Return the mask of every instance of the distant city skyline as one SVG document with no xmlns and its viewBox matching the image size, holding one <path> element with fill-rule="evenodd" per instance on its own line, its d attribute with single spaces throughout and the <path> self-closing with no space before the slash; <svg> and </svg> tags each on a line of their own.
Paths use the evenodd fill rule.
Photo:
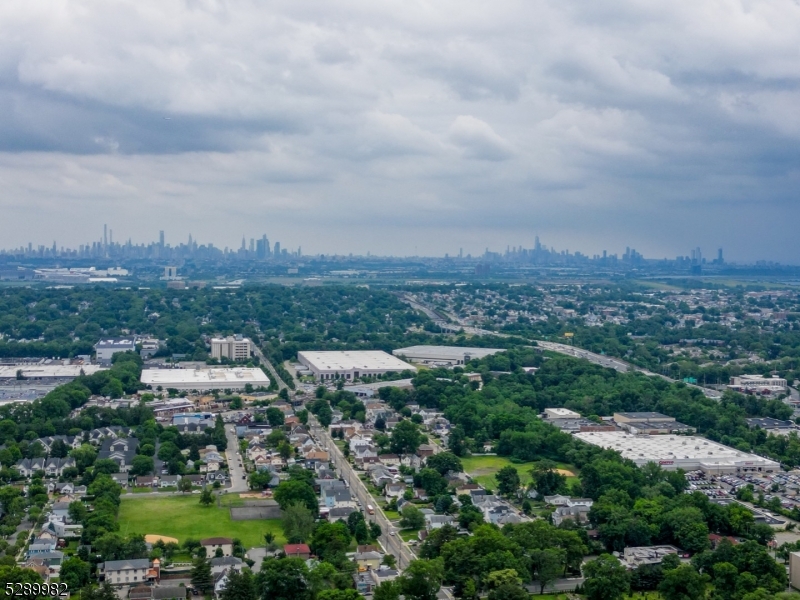
<svg viewBox="0 0 800 600">
<path fill-rule="evenodd" d="M 723 246 L 730 261 L 800 261 L 798 169 L 800 162 L 800 46 L 792 33 L 800 30 L 800 4 L 785 0 L 750 5 L 709 0 L 659 4 L 552 0 L 530 3 L 502 0 L 494 3 L 428 2 L 412 6 L 398 2 L 256 3 L 95 3 L 72 0 L 58 10 L 44 10 L 36 3 L 13 3 L 6 7 L 0 27 L 5 69 L 0 70 L 0 239 L 5 247 L 39 244 L 75 247 L 95 239 L 106 222 L 115 239 L 143 243 L 165 228 L 171 243 L 193 236 L 231 249 L 262 231 L 311 253 L 439 256 L 532 244 L 536 234 L 555 246 L 591 255 L 604 250 L 621 255 L 627 245 L 650 257 L 673 257 L 699 245 L 707 253 Z"/>
<path fill-rule="evenodd" d="M 238 254 L 246 258 L 262 259 L 279 258 L 303 258 L 302 246 L 289 247 L 276 240 L 272 244 L 265 232 L 257 236 L 242 236 L 238 247 L 220 246 L 211 241 L 199 240 L 190 233 L 184 241 L 170 241 L 167 230 L 161 229 L 153 240 L 136 243 L 131 238 L 114 240 L 114 230 L 105 223 L 100 238 L 74 247 L 59 245 L 56 240 L 50 245 L 29 243 L 13 248 L 0 248 L 0 255 L 44 257 L 99 258 L 110 258 L 123 255 L 126 248 L 150 249 L 155 252 L 149 258 L 158 258 L 158 249 L 187 249 L 190 254 L 201 248 L 213 249 L 224 254 Z M 572 256 L 590 260 L 609 259 L 618 260 L 632 264 L 642 260 L 677 260 L 697 265 L 710 264 L 723 265 L 725 261 L 723 247 L 704 252 L 700 246 L 690 248 L 688 253 L 662 257 L 648 256 L 627 245 L 622 253 L 605 249 L 591 253 L 559 248 L 552 244 L 543 243 L 536 234 L 531 246 L 507 244 L 504 249 L 485 247 L 483 252 L 472 253 L 460 248 L 454 253 L 446 252 L 441 255 L 408 254 L 404 255 L 380 254 L 370 251 L 356 255 L 392 258 L 420 257 L 482 260 L 500 257 L 531 256 L 535 253 Z M 346 255 L 355 253 L 318 252 L 305 257 L 325 255 Z"/>
</svg>

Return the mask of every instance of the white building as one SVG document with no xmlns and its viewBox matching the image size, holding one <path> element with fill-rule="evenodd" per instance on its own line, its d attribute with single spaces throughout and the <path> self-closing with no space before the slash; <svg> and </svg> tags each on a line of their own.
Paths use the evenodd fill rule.
<svg viewBox="0 0 800 600">
<path fill-rule="evenodd" d="M 668 470 L 683 469 L 687 471 L 700 469 L 709 474 L 732 474 L 748 471 L 772 472 L 779 469 L 779 464 L 769 459 L 737 450 L 700 437 L 672 435 L 634 435 L 622 432 L 582 432 L 573 434 L 578 438 L 593 445 L 619 451 L 623 458 L 632 459 L 639 467 L 653 461 Z"/>
<path fill-rule="evenodd" d="M 50 364 L 35 364 L 0 365 L 0 379 L 15 379 L 19 370 L 23 376 L 27 380 L 73 379 L 79 377 L 82 372 L 86 375 L 91 375 L 106 368 L 99 365 L 77 365 L 61 364 L 54 362 Z"/>
<path fill-rule="evenodd" d="M 394 350 L 392 354 L 398 357 L 402 356 L 411 362 L 423 364 L 455 366 L 463 365 L 473 359 L 478 359 L 505 351 L 501 349 L 487 348 L 419 345 Z"/>
<path fill-rule="evenodd" d="M 248 383 L 254 387 L 262 386 L 267 387 L 270 383 L 269 379 L 260 368 L 214 368 L 210 369 L 146 369 L 142 371 L 141 382 L 155 390 L 160 386 L 163 390 L 170 389 L 203 391 L 212 390 L 243 390 Z"/>
<path fill-rule="evenodd" d="M 765 391 L 778 393 L 785 392 L 787 387 L 787 380 L 778 376 L 766 377 L 759 375 L 742 375 L 738 377 L 731 377 L 730 383 L 727 387 L 734 390 L 741 391 Z"/>
<path fill-rule="evenodd" d="M 337 379 L 352 380 L 365 376 L 382 375 L 389 372 L 401 372 L 405 370 L 417 370 L 413 366 L 401 360 L 382 351 L 335 351 L 319 352 L 303 351 L 298 353 L 298 361 L 307 367 L 317 380 L 330 380 Z"/>
<path fill-rule="evenodd" d="M 252 354 L 252 344 L 250 340 L 241 336 L 229 336 L 225 338 L 212 338 L 211 343 L 211 357 L 220 361 L 223 357 L 233 361 L 244 360 L 248 360 Z"/>
<path fill-rule="evenodd" d="M 107 363 L 111 362 L 113 355 L 122 352 L 135 351 L 135 338 L 131 337 L 123 338 L 110 338 L 102 339 L 96 343 L 94 347 L 96 354 L 96 361 L 102 363 Z"/>
<path fill-rule="evenodd" d="M 550 419 L 578 419 L 581 417 L 580 413 L 563 408 L 546 408 L 544 411 L 545 418 Z"/>
</svg>

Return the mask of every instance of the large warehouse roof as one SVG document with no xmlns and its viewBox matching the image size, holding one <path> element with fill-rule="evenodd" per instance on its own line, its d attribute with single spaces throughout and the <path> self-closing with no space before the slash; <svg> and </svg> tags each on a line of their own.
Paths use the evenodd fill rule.
<svg viewBox="0 0 800 600">
<path fill-rule="evenodd" d="M 241 387 L 248 383 L 257 386 L 268 386 L 270 382 L 268 378 L 260 368 L 213 368 L 211 369 L 146 369 L 142 371 L 141 380 L 146 385 L 188 389 L 219 389 Z"/>
<path fill-rule="evenodd" d="M 21 370 L 24 377 L 31 379 L 46 378 L 77 378 L 83 370 L 85 375 L 91 375 L 99 371 L 108 368 L 97 365 L 74 365 L 52 364 L 48 365 L 34 364 L 28 364 L 26 365 L 4 365 L 0 366 L 0 378 L 15 378 L 18 370 Z"/>
<path fill-rule="evenodd" d="M 416 370 L 413 366 L 397 358 L 382 351 L 303 351 L 298 353 L 299 359 L 305 359 L 306 364 L 319 371 L 330 372 L 344 372 L 358 369 L 391 371 Z"/>
<path fill-rule="evenodd" d="M 418 345 L 409 347 L 396 349 L 392 352 L 396 356 L 404 356 L 411 360 L 463 360 L 465 355 L 469 355 L 471 359 L 486 357 L 504 351 L 504 349 L 488 348 L 447 346 L 425 345 Z"/>
<path fill-rule="evenodd" d="M 591 444 L 619 451 L 623 457 L 631 460 L 641 466 L 649 462 L 656 462 L 668 467 L 681 468 L 696 468 L 703 465 L 728 465 L 746 467 L 762 467 L 772 469 L 779 467 L 777 462 L 734 449 L 700 437 L 677 435 L 634 435 L 621 432 L 581 432 L 573 434 L 578 438 Z"/>
</svg>

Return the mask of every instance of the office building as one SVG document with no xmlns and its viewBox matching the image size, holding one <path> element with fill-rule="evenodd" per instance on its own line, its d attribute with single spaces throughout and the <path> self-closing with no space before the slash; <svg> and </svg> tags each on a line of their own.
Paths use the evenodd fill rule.
<svg viewBox="0 0 800 600">
<path fill-rule="evenodd" d="M 544 415 L 546 419 L 580 419 L 581 417 L 580 413 L 563 408 L 546 408 L 544 411 Z"/>
<path fill-rule="evenodd" d="M 382 375 L 389 372 L 401 372 L 405 370 L 417 370 L 413 366 L 397 358 L 382 351 L 333 351 L 321 352 L 303 351 L 298 353 L 298 361 L 307 367 L 317 380 L 329 380 L 338 379 L 353 380 L 365 376 L 371 376 Z"/>
<path fill-rule="evenodd" d="M 122 338 L 109 338 L 103 339 L 97 342 L 94 347 L 96 355 L 96 362 L 101 363 L 110 363 L 114 354 L 121 352 L 135 351 L 135 338 L 131 337 L 126 337 Z"/>
<path fill-rule="evenodd" d="M 414 363 L 442 366 L 456 366 L 463 365 L 473 359 L 479 359 L 505 351 L 502 349 L 446 346 L 420 345 L 396 349 L 391 353 L 395 356 L 402 357 Z"/>
<path fill-rule="evenodd" d="M 674 433 L 685 433 L 692 432 L 693 428 L 678 422 L 672 417 L 655 412 L 624 412 L 620 413 L 615 413 L 613 419 L 621 428 L 634 434 L 648 434 L 652 435 Z"/>
<path fill-rule="evenodd" d="M 643 466 L 649 462 L 654 462 L 667 470 L 683 469 L 687 471 L 700 469 L 711 475 L 733 474 L 752 471 L 771 472 L 779 470 L 779 464 L 772 460 L 737 450 L 700 437 L 663 435 L 652 436 L 646 435 L 634 435 L 622 432 L 580 432 L 573 435 L 577 438 L 597 446 L 618 451 L 624 458 L 632 460 L 639 466 Z"/>
<path fill-rule="evenodd" d="M 243 390 L 247 384 L 257 387 L 263 386 L 268 387 L 270 382 L 268 378 L 260 368 L 213 368 L 209 369 L 146 369 L 142 371 L 141 382 L 153 389 L 160 387 L 163 391 L 169 389 L 207 391 L 212 390 Z"/>
<path fill-rule="evenodd" d="M 727 387 L 735 391 L 752 392 L 769 392 L 778 393 L 785 392 L 787 387 L 787 380 L 778 376 L 765 377 L 761 375 L 742 375 L 738 377 L 731 377 L 730 383 Z"/>
<path fill-rule="evenodd" d="M 226 358 L 232 361 L 248 360 L 252 354 L 252 344 L 250 340 L 241 336 L 229 336 L 225 338 L 212 338 L 211 343 L 211 357 L 218 360 Z"/>
<path fill-rule="evenodd" d="M 800 589 L 800 552 L 791 552 L 789 556 L 790 557 L 789 564 L 789 582 L 792 588 L 796 589 Z"/>
</svg>

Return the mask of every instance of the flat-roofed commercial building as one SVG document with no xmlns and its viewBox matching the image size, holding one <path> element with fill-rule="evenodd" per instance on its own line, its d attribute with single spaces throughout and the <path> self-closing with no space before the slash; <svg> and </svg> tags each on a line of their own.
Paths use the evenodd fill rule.
<svg viewBox="0 0 800 600">
<path fill-rule="evenodd" d="M 546 408 L 544 411 L 545 418 L 550 419 L 580 419 L 581 417 L 580 413 L 564 408 Z"/>
<path fill-rule="evenodd" d="M 300 351 L 298 355 L 298 361 L 309 369 L 317 380 L 323 381 L 336 379 L 353 380 L 365 376 L 374 376 L 392 372 L 401 372 L 405 370 L 416 371 L 415 367 L 397 358 L 382 351 L 324 351 L 320 352 L 308 351 Z"/>
<path fill-rule="evenodd" d="M 424 345 L 395 349 L 392 354 L 398 357 L 403 357 L 411 362 L 423 364 L 458 366 L 463 365 L 473 359 L 479 359 L 505 351 L 502 349 L 488 348 Z"/>
<path fill-rule="evenodd" d="M 31 364 L 9 365 L 0 365 L 0 379 L 15 379 L 19 370 L 22 376 L 28 380 L 74 379 L 82 374 L 91 375 L 108 367 L 97 365 L 67 365 L 66 364 Z"/>
<path fill-rule="evenodd" d="M 163 390 L 170 389 L 206 391 L 204 390 L 243 390 L 248 383 L 254 387 L 262 386 L 267 387 L 270 383 L 269 379 L 260 368 L 213 368 L 209 369 L 146 369 L 142 371 L 141 382 L 155 390 L 159 385 Z"/>
<path fill-rule="evenodd" d="M 241 336 L 229 336 L 225 338 L 212 338 L 210 343 L 211 347 L 211 357 L 220 361 L 223 357 L 233 361 L 244 360 L 248 360 L 252 354 L 252 344 L 250 340 Z"/>
<path fill-rule="evenodd" d="M 135 351 L 135 337 L 126 337 L 124 338 L 108 338 L 99 340 L 94 347 L 96 354 L 96 361 L 100 363 L 110 363 L 114 354 L 122 352 Z"/>
<path fill-rule="evenodd" d="M 739 391 L 752 391 L 750 392 L 763 391 L 774 392 L 779 393 L 785 391 L 787 387 L 787 380 L 778 376 L 765 377 L 761 375 L 742 375 L 737 377 L 731 377 L 728 388 Z"/>
<path fill-rule="evenodd" d="M 779 464 L 769 459 L 737 450 L 700 437 L 674 435 L 635 435 L 622 432 L 580 432 L 574 434 L 576 438 L 591 444 L 620 452 L 623 458 L 630 459 L 639 466 L 643 466 L 649 462 L 654 462 L 667 470 L 683 469 L 687 471 L 700 469 L 709 474 L 716 475 L 755 471 L 770 472 L 779 470 Z"/>
</svg>

